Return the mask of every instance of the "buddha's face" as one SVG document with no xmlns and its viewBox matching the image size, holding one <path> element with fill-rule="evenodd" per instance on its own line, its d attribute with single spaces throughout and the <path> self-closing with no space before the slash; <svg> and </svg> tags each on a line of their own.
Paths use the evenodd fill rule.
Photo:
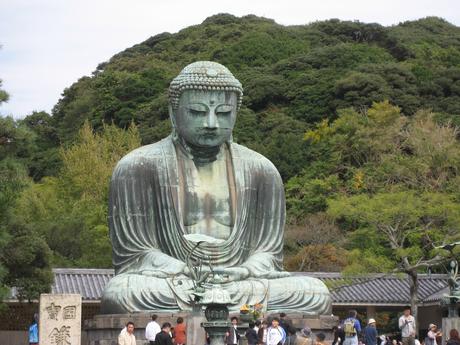
<svg viewBox="0 0 460 345">
<path fill-rule="evenodd" d="M 173 110 L 173 115 L 177 133 L 187 143 L 194 146 L 203 147 L 214 147 L 219 146 L 230 139 L 236 118 L 237 108 L 237 93 L 229 91 L 185 90 L 180 96 L 178 109 Z"/>
</svg>

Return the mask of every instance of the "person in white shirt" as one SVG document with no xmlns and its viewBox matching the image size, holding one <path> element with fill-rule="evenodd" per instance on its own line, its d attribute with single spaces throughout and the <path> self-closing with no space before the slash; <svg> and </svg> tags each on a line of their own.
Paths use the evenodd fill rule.
<svg viewBox="0 0 460 345">
<path fill-rule="evenodd" d="M 272 325 L 268 328 L 267 333 L 267 345 L 283 345 L 286 339 L 286 334 L 284 330 L 279 324 L 279 319 L 276 317 L 272 319 Z"/>
<path fill-rule="evenodd" d="M 401 330 L 402 344 L 405 345 L 415 345 L 415 341 L 416 329 L 415 319 L 411 314 L 411 308 L 409 307 L 405 307 L 403 313 L 403 314 L 399 319 L 399 329 Z"/>
<path fill-rule="evenodd" d="M 152 321 L 149 322 L 146 327 L 145 332 L 145 338 L 149 341 L 150 345 L 155 345 L 155 338 L 157 334 L 161 332 L 161 328 L 159 324 L 156 321 L 156 320 L 158 316 L 154 313 L 152 316 Z"/>
<path fill-rule="evenodd" d="M 136 345 L 136 340 L 134 334 L 134 323 L 129 321 L 120 333 L 118 337 L 118 345 Z"/>
<path fill-rule="evenodd" d="M 256 320 L 255 323 L 255 325 L 254 329 L 256 332 L 257 333 L 258 333 L 261 325 L 261 321 L 260 320 Z"/>
<path fill-rule="evenodd" d="M 235 345 L 239 344 L 240 337 L 237 326 L 238 322 L 238 318 L 236 317 L 232 317 L 231 320 L 232 325 L 228 331 L 226 333 L 226 344 L 229 345 Z"/>
</svg>

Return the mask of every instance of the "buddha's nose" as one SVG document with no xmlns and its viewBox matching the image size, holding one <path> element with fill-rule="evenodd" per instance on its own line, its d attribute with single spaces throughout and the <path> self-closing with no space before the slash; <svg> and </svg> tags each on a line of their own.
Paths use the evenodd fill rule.
<svg viewBox="0 0 460 345">
<path fill-rule="evenodd" d="M 214 109 L 211 109 L 208 114 L 206 118 L 206 120 L 205 127 L 211 129 L 215 129 L 219 127 L 218 124 L 217 117 L 215 112 Z"/>
</svg>

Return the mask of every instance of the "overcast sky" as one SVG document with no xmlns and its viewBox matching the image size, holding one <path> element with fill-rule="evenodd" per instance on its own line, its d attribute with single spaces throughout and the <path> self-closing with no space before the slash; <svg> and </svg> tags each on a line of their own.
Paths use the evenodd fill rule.
<svg viewBox="0 0 460 345">
<path fill-rule="evenodd" d="M 195 0 L 0 0 L 0 77 L 3 81 L 3 87 L 11 96 L 9 102 L 0 106 L 0 114 L 21 118 L 35 110 L 50 111 L 59 98 L 63 90 L 84 75 L 90 75 L 99 63 L 107 60 L 116 53 L 161 32 L 175 32 L 187 26 L 200 23 L 208 16 L 223 12 L 238 15 L 254 14 L 271 18 L 282 25 L 305 24 L 314 21 L 335 18 L 392 25 L 404 21 L 429 16 L 439 16 L 456 25 L 460 25 L 460 0 L 378 0 Z"/>
</svg>

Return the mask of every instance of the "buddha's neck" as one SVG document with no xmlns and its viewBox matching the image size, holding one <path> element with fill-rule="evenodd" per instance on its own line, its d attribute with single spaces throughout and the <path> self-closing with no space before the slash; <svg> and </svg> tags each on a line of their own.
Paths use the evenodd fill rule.
<svg viewBox="0 0 460 345">
<path fill-rule="evenodd" d="M 210 163 L 216 161 L 221 150 L 222 146 L 204 147 L 199 147 L 188 143 L 180 137 L 175 141 L 181 150 L 187 157 L 191 159 L 195 162 L 199 164 L 203 164 Z"/>
</svg>

